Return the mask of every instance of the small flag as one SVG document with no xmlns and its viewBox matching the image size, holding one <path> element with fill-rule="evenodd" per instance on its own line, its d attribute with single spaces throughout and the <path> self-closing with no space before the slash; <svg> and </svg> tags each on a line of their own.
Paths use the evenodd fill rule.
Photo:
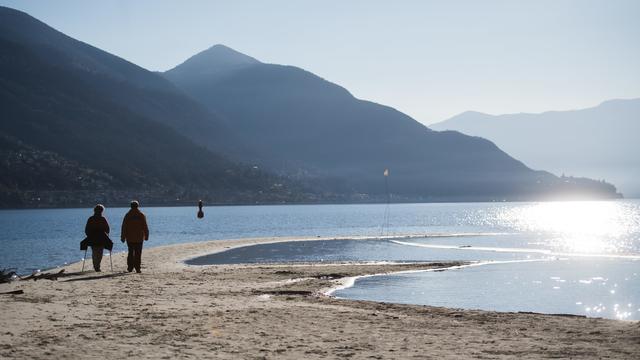
<svg viewBox="0 0 640 360">
<path fill-rule="evenodd" d="M 384 176 L 387 177 L 389 176 L 389 171 L 390 170 L 386 169 L 384 171 Z"/>
</svg>

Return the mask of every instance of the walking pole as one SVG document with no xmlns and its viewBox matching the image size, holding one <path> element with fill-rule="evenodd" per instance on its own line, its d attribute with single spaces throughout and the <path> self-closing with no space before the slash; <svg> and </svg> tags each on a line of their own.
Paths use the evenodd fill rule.
<svg viewBox="0 0 640 360">
<path fill-rule="evenodd" d="M 113 272 L 112 256 L 112 250 L 108 250 L 110 251 L 110 258 L 111 272 Z"/>
<path fill-rule="evenodd" d="M 85 262 L 87 251 L 89 249 L 85 249 L 85 253 L 83 259 L 82 269 L 81 272 L 83 272 L 84 268 Z"/>
</svg>

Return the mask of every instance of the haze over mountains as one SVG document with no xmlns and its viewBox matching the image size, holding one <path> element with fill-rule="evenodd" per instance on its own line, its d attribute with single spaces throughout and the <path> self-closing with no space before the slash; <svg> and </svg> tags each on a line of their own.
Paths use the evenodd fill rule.
<svg viewBox="0 0 640 360">
<path fill-rule="evenodd" d="M 187 97 L 162 77 L 112 55 L 66 36 L 25 14 L 8 8 L 0 8 L 0 106 L 2 110 L 0 151 L 3 170 L 0 178 L 1 204 L 8 205 L 51 203 L 72 205 L 80 199 L 88 201 L 107 196 L 114 191 L 142 191 L 156 201 L 187 196 L 207 195 L 206 190 L 216 195 L 208 196 L 221 201 L 248 201 L 259 197 L 258 192 L 277 195 L 279 188 L 272 190 L 272 184 L 283 182 L 248 166 L 240 166 L 204 148 L 188 138 L 221 146 L 233 146 L 233 136 L 221 120 Z M 131 195 L 127 192 L 121 195 L 123 201 Z M 86 190 L 86 196 L 76 194 L 80 190 Z"/>
<path fill-rule="evenodd" d="M 545 169 L 558 175 L 562 174 L 587 177 L 606 180 L 613 183 L 628 197 L 640 197 L 640 144 L 637 139 L 640 132 L 640 98 L 626 100 L 610 100 L 592 108 L 570 111 L 553 111 L 537 114 L 512 114 L 495 116 L 476 112 L 466 112 L 430 127 L 437 130 L 456 130 L 466 134 L 484 137 L 494 142 L 502 149 L 534 169 Z"/>
<path fill-rule="evenodd" d="M 266 64 L 223 46 L 214 46 L 164 74 L 155 73 L 62 34 L 24 13 L 8 8 L 0 8 L 0 102 L 3 112 L 0 124 L 1 206 L 77 205 L 103 199 L 114 202 L 136 196 L 158 203 L 170 203 L 180 199 L 192 200 L 202 196 L 217 202 L 332 201 L 374 201 L 385 198 L 383 169 L 391 169 L 391 190 L 399 200 L 485 200 L 524 199 L 558 196 L 616 197 L 613 185 L 585 179 L 561 179 L 542 171 L 533 171 L 486 140 L 453 132 L 435 132 L 392 108 L 354 98 L 347 90 L 296 67 Z"/>
<path fill-rule="evenodd" d="M 434 132 L 408 116 L 389 107 L 354 98 L 347 90 L 299 68 L 272 64 L 265 64 L 222 45 L 217 45 L 190 58 L 180 65 L 166 72 L 165 76 L 197 101 L 230 120 L 228 124 L 248 143 L 248 152 L 237 154 L 239 158 L 251 158 L 270 168 L 286 174 L 299 174 L 301 178 L 310 179 L 335 191 L 366 193 L 379 193 L 383 191 L 380 175 L 381 169 L 391 168 L 393 189 L 396 194 L 427 199 L 470 199 L 525 198 L 553 190 L 559 183 L 558 179 L 545 172 L 533 172 L 484 139 L 466 136 L 456 132 Z"/>
</svg>

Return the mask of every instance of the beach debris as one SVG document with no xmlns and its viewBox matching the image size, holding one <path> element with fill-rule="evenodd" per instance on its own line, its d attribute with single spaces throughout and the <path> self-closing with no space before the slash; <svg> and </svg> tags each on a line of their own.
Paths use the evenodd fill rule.
<svg viewBox="0 0 640 360">
<path fill-rule="evenodd" d="M 281 275 L 285 275 L 289 276 L 291 275 L 295 275 L 300 274 L 295 272 L 287 270 L 277 270 L 279 271 L 275 271 L 274 274 Z"/>
<path fill-rule="evenodd" d="M 256 291 L 257 293 L 278 296 L 289 295 L 310 296 L 313 295 L 313 292 L 305 290 L 273 290 L 269 291 Z"/>
<path fill-rule="evenodd" d="M 16 290 L 12 291 L 4 292 L 0 293 L 0 295 L 15 295 L 24 294 L 24 291 L 22 290 Z"/>
<path fill-rule="evenodd" d="M 523 314 L 531 315 L 548 316 L 562 317 L 575 318 L 585 318 L 588 316 L 575 314 L 557 313 L 543 313 L 527 311 L 519 311 L 516 313 Z"/>
<path fill-rule="evenodd" d="M 21 281 L 28 280 L 33 280 L 35 281 L 43 279 L 52 280 L 50 281 L 56 280 L 63 274 L 65 270 L 61 269 L 59 272 L 55 273 L 44 273 L 36 272 L 24 278 L 20 278 Z"/>
<path fill-rule="evenodd" d="M 343 278 L 348 276 L 347 274 L 335 273 L 331 273 L 327 274 L 312 275 L 309 277 L 315 278 L 321 280 L 334 280 Z"/>
<path fill-rule="evenodd" d="M 1 270 L 0 271 L 0 283 L 8 283 L 12 281 L 16 278 L 16 272 L 11 270 L 12 269 L 3 269 Z"/>
</svg>

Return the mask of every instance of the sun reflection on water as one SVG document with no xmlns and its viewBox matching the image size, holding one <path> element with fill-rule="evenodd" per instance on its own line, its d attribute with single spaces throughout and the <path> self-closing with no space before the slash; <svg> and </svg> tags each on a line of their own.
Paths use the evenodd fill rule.
<svg viewBox="0 0 640 360">
<path fill-rule="evenodd" d="M 640 232 L 640 209 L 628 203 L 613 201 L 576 201 L 574 202 L 550 202 L 530 204 L 505 210 L 499 214 L 500 220 L 519 230 L 531 232 L 548 234 L 544 244 L 565 251 L 576 253 L 618 253 L 629 252 L 631 244 Z"/>
</svg>

